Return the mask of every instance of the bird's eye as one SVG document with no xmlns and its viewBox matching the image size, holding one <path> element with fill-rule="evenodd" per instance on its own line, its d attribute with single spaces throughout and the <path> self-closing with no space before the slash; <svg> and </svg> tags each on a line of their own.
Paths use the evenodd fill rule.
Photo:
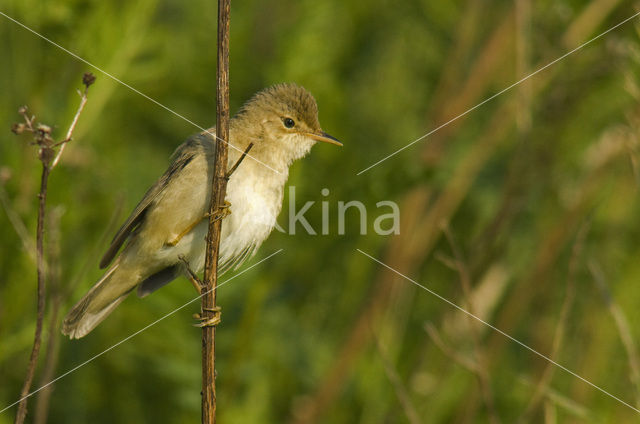
<svg viewBox="0 0 640 424">
<path fill-rule="evenodd" d="M 283 121 L 285 127 L 288 128 L 293 128 L 295 125 L 295 123 L 293 119 L 289 118 L 285 118 Z"/>
</svg>

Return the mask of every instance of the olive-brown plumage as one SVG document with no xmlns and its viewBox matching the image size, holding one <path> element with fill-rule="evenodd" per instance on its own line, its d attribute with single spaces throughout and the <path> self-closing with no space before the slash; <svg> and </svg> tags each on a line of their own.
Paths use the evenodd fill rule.
<svg viewBox="0 0 640 424">
<path fill-rule="evenodd" d="M 72 309 L 64 320 L 63 333 L 73 338 L 83 337 L 94 328 L 136 288 L 139 296 L 143 297 L 172 281 L 184 271 L 180 256 L 184 256 L 192 268 L 198 271 L 204 267 L 205 238 L 208 226 L 207 212 L 209 203 L 215 151 L 215 127 L 190 138 L 177 149 L 167 170 L 147 192 L 117 233 L 100 263 L 101 268 L 108 268 L 104 275 Z M 291 163 L 307 154 L 312 146 L 318 141 L 340 144 L 336 139 L 323 132 L 319 124 L 317 106 L 313 96 L 305 89 L 294 84 L 279 84 L 263 90 L 254 95 L 230 121 L 230 143 L 228 167 L 232 166 L 250 143 L 254 144 L 249 154 L 228 181 L 226 200 L 231 203 L 232 214 L 223 219 L 220 249 L 219 273 L 236 267 L 253 254 L 273 229 L 282 204 L 283 191 Z"/>
</svg>

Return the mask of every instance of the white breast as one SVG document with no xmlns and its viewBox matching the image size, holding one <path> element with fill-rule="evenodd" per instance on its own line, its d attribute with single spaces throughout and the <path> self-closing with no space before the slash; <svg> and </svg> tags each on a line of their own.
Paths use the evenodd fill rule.
<svg viewBox="0 0 640 424">
<path fill-rule="evenodd" d="M 230 180 L 227 187 L 227 201 L 231 203 L 231 214 L 222 223 L 221 259 L 227 259 L 241 253 L 247 247 L 252 245 L 257 247 L 266 239 L 274 227 L 282 205 L 283 187 L 286 177 L 282 178 L 260 164 L 259 167 L 251 166 L 239 167 Z M 268 173 L 273 175 L 264 175 Z"/>
<path fill-rule="evenodd" d="M 277 174 L 265 167 L 247 158 L 231 177 L 227 186 L 226 200 L 231 203 L 231 214 L 223 219 L 219 260 L 220 265 L 233 260 L 244 253 L 248 249 L 255 251 L 269 235 L 273 229 L 282 206 L 283 190 L 287 175 Z M 208 222 L 204 220 L 192 232 L 186 235 L 176 247 L 176 251 L 182 252 L 189 261 L 193 269 L 201 270 L 204 266 L 205 247 L 205 239 L 208 229 Z"/>
</svg>

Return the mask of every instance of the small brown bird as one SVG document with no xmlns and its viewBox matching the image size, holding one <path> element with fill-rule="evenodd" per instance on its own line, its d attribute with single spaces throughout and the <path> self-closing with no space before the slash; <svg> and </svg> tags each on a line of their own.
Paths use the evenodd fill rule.
<svg viewBox="0 0 640 424">
<path fill-rule="evenodd" d="M 109 267 L 104 275 L 72 309 L 65 318 L 62 332 L 72 338 L 81 338 L 93 329 L 137 287 L 138 296 L 143 297 L 167 284 L 187 270 L 179 257 L 185 257 L 193 270 L 200 271 L 204 267 L 205 239 L 208 229 L 208 211 L 215 153 L 215 138 L 206 131 L 190 138 L 177 149 L 167 170 L 149 190 L 117 233 L 100 263 L 101 268 Z M 319 123 L 316 101 L 307 90 L 294 84 L 280 84 L 265 89 L 255 94 L 230 121 L 230 143 L 228 169 L 236 162 L 249 144 L 254 143 L 249 154 L 228 180 L 226 199 L 232 206 L 233 213 L 224 218 L 222 225 L 219 260 L 219 273 L 238 266 L 255 252 L 273 229 L 282 205 L 284 185 L 288 177 L 288 170 L 293 161 L 306 155 L 314 144 L 319 141 L 342 145 L 338 140 L 322 131 Z M 208 132 L 216 133 L 214 127 Z"/>
</svg>

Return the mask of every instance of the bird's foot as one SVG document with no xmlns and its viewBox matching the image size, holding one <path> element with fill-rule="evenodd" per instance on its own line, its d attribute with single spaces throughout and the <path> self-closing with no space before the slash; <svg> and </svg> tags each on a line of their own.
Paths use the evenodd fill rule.
<svg viewBox="0 0 640 424">
<path fill-rule="evenodd" d="M 219 206 L 217 210 L 214 214 L 213 217 L 214 217 L 214 221 L 221 220 L 223 219 L 232 213 L 230 207 L 231 207 L 231 203 L 225 200 L 223 204 L 224 205 Z M 211 214 L 207 213 L 206 215 L 205 213 L 205 218 L 208 218 Z"/>
<path fill-rule="evenodd" d="M 216 306 L 212 308 L 203 308 L 203 312 L 193 314 L 193 318 L 201 322 L 193 325 L 201 328 L 204 327 L 215 326 L 221 322 L 221 306 Z M 211 313 L 211 316 L 204 316 L 209 314 L 206 314 L 204 312 L 208 312 Z"/>
<path fill-rule="evenodd" d="M 166 242 L 165 241 L 165 246 L 172 247 L 176 246 L 184 236 L 192 231 L 203 220 L 197 220 L 186 228 L 186 229 L 176 236 Z M 220 206 L 214 215 L 214 221 L 221 220 L 227 216 L 231 214 L 231 202 L 225 201 L 223 205 Z M 204 219 L 208 218 L 211 214 L 206 213 L 203 218 Z"/>
</svg>

